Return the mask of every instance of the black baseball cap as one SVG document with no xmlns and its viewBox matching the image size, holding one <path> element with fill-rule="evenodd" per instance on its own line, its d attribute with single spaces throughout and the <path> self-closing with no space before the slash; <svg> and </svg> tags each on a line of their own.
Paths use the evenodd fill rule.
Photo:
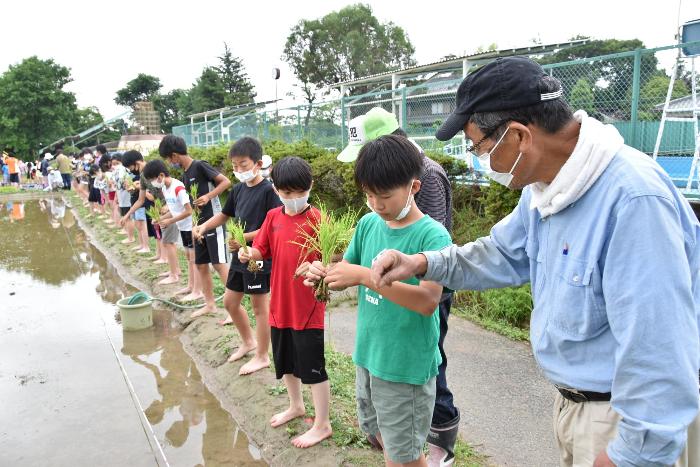
<svg viewBox="0 0 700 467">
<path fill-rule="evenodd" d="M 479 112 L 487 112 L 516 109 L 536 104 L 541 102 L 558 98 L 562 95 L 562 89 L 552 92 L 543 93 L 540 87 L 541 78 L 547 74 L 540 65 L 526 57 L 507 57 L 499 58 L 466 77 L 459 86 L 456 98 L 456 108 L 448 117 L 436 133 L 436 139 L 447 142 L 462 130 L 472 114 Z"/>
</svg>

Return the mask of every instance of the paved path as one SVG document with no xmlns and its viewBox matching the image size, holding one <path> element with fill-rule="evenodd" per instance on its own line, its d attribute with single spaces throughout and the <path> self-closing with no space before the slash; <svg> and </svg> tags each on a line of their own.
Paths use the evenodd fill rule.
<svg viewBox="0 0 700 467">
<path fill-rule="evenodd" d="M 448 360 L 448 383 L 455 397 L 455 403 L 462 413 L 460 431 L 463 438 L 491 458 L 491 462 L 499 466 L 538 467 L 554 466 L 558 464 L 558 455 L 553 437 L 551 419 L 554 389 L 544 378 L 537 367 L 528 344 L 517 342 L 485 330 L 466 320 L 452 316 L 449 322 L 450 327 L 445 344 Z M 342 304 L 331 310 L 330 323 L 326 323 L 328 337 L 338 350 L 349 353 L 353 351 L 355 330 L 355 307 Z"/>
</svg>

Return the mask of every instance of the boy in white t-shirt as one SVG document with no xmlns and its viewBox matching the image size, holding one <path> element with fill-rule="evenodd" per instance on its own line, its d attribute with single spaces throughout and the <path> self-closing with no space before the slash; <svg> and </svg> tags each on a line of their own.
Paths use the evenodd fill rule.
<svg viewBox="0 0 700 467">
<path fill-rule="evenodd" d="M 191 216 L 192 210 L 188 193 L 183 183 L 175 178 L 170 177 L 169 171 L 165 164 L 162 160 L 152 160 L 147 163 L 143 170 L 143 177 L 151 183 L 153 187 L 161 189 L 169 211 L 161 217 L 158 223 L 163 233 L 175 222 L 188 258 L 188 286 L 175 294 L 190 294 L 184 299 L 194 300 L 202 297 L 201 288 L 198 284 L 194 261 L 194 254 L 192 236 L 192 220 Z M 173 260 L 177 265 L 177 240 L 165 238 L 165 233 L 162 240 L 165 256 L 170 264 Z M 175 281 L 166 283 L 175 283 L 179 278 L 178 276 Z M 169 275 L 166 279 L 173 279 Z"/>
</svg>

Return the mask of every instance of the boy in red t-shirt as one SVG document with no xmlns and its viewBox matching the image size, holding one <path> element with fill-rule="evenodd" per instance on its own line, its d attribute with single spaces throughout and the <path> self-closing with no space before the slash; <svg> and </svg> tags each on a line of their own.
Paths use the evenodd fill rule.
<svg viewBox="0 0 700 467">
<path fill-rule="evenodd" d="M 269 423 L 275 428 L 306 414 L 302 394 L 302 383 L 311 385 L 315 416 L 313 427 L 302 435 L 292 440 L 293 445 L 302 448 L 310 447 L 331 436 L 332 432 L 329 417 L 330 386 L 325 368 L 324 347 L 324 322 L 325 304 L 315 300 L 313 290 L 303 284 L 306 263 L 300 266 L 301 248 L 292 242 L 304 243 L 297 231 L 300 227 L 313 232 L 307 221 L 319 219 L 321 212 L 307 204 L 312 183 L 311 168 L 307 162 L 297 157 L 286 157 L 273 166 L 271 178 L 283 206 L 269 211 L 250 251 L 242 247 L 237 254 L 243 264 L 251 260 L 272 259 L 270 317 L 272 349 L 277 379 L 283 379 L 291 403 L 287 410 L 273 416 Z M 310 261 L 316 258 L 305 258 Z"/>
</svg>

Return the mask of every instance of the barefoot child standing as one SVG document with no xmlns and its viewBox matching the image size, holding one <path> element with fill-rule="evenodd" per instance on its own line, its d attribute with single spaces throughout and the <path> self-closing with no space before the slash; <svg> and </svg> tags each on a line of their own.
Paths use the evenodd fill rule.
<svg viewBox="0 0 700 467">
<path fill-rule="evenodd" d="M 222 210 L 219 196 L 232 185 L 230 180 L 206 162 L 192 159 L 187 153 L 187 146 L 183 138 L 172 135 L 166 135 L 161 141 L 159 148 L 159 155 L 174 166 L 182 168 L 184 172 L 183 183 L 189 193 L 193 185 L 197 187 L 198 198 L 192 200 L 192 205 L 200 211 L 199 225 L 193 227 L 192 231 L 196 266 L 205 301 L 205 306 L 191 314 L 192 318 L 217 311 L 213 288 L 213 283 L 209 268 L 211 264 L 220 277 L 221 281 L 225 283 L 228 275 L 228 254 L 225 237 L 225 231 L 222 226 L 211 230 L 204 230 L 199 227 Z"/>
<path fill-rule="evenodd" d="M 310 384 L 315 414 L 313 428 L 291 441 L 295 446 L 301 448 L 310 447 L 331 436 L 329 413 L 330 387 L 325 367 L 324 346 L 324 320 L 325 304 L 315 300 L 313 289 L 304 286 L 302 277 L 297 277 L 307 265 L 297 266 L 303 249 L 291 242 L 304 243 L 297 229 L 303 228 L 312 235 L 312 228 L 307 221 L 315 221 L 320 218 L 320 212 L 307 203 L 312 183 L 311 168 L 307 162 L 297 157 L 285 157 L 273 167 L 271 177 L 283 206 L 270 210 L 250 249 L 240 248 L 238 255 L 241 261 L 272 259 L 274 266 L 271 276 L 271 288 L 270 319 L 272 346 L 276 377 L 284 381 L 291 403 L 287 410 L 273 416 L 269 423 L 276 428 L 306 413 L 302 394 L 302 384 Z"/>
<path fill-rule="evenodd" d="M 261 261 L 261 267 L 255 272 L 248 271 L 248 263 L 242 263 L 234 254 L 229 269 L 224 301 L 225 306 L 242 339 L 241 346 L 229 357 L 228 362 L 237 361 L 249 353 L 255 351 L 254 357 L 239 369 L 239 375 L 246 375 L 267 367 L 270 363 L 268 354 L 270 338 L 269 316 L 271 260 Z M 222 211 L 200 226 L 204 230 L 210 230 L 224 224 L 231 218 L 245 226 L 245 240 L 251 245 L 270 210 L 279 207 L 281 203 L 270 182 L 262 177 L 262 146 L 255 138 L 245 137 L 238 140 L 231 148 L 229 153 L 234 173 L 239 182 L 231 191 Z M 240 305 L 245 294 L 249 294 L 256 319 L 256 332 L 254 336 L 246 310 Z M 243 245 L 239 245 L 235 239 L 228 239 L 231 251 L 238 251 Z"/>
</svg>

